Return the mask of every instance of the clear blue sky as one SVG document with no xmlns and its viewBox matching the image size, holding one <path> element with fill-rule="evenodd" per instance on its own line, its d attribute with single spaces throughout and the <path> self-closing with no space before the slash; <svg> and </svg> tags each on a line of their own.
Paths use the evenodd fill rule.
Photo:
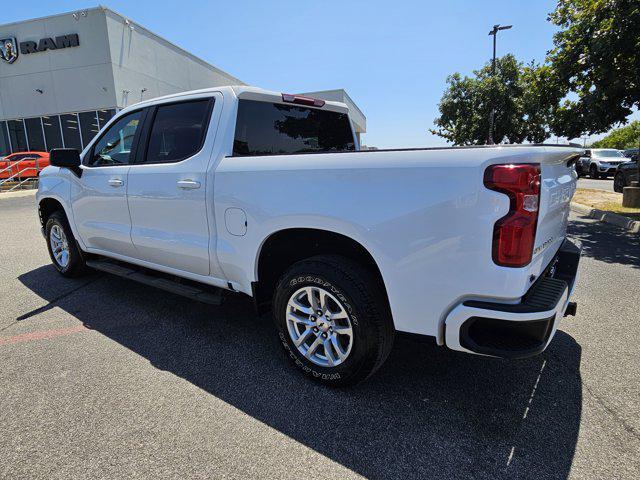
<svg viewBox="0 0 640 480">
<path fill-rule="evenodd" d="M 192 1 L 110 0 L 105 5 L 249 84 L 278 91 L 294 92 L 344 88 L 367 116 L 367 128 L 364 143 L 382 148 L 431 146 L 445 144 L 443 140 L 426 132 L 437 115 L 437 105 L 445 86 L 446 76 L 457 71 L 467 75 L 491 58 L 491 40 L 487 33 L 493 24 L 514 24 L 513 29 L 498 34 L 498 55 L 512 53 L 521 61 L 542 60 L 551 47 L 554 28 L 545 18 L 555 7 L 555 0 L 474 1 L 470 0 L 408 1 L 306 1 Z M 0 22 L 4 23 L 91 7 L 97 4 L 88 2 L 36 0 L 13 3 L 13 8 L 4 9 Z"/>
</svg>

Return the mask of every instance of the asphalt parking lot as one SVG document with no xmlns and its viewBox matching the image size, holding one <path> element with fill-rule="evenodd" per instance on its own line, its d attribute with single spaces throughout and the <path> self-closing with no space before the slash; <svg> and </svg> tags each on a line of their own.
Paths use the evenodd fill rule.
<svg viewBox="0 0 640 480">
<path fill-rule="evenodd" d="M 565 319 L 549 349 L 535 359 L 504 361 L 456 353 L 431 344 L 399 339 L 386 365 L 369 382 L 348 390 L 330 390 L 308 382 L 291 367 L 282 355 L 269 319 L 256 317 L 246 297 L 230 296 L 223 307 L 211 307 L 100 273 L 74 281 L 60 277 L 50 265 L 36 216 L 33 195 L 0 198 L 0 459 L 0 478 L 156 478 L 510 478 L 563 479 L 640 478 L 640 322 L 638 288 L 640 284 L 640 241 L 614 227 L 572 217 L 571 236 L 582 239 L 584 252 L 575 298 L 579 305 L 577 317 Z"/>
<path fill-rule="evenodd" d="M 601 179 L 594 179 L 582 177 L 578 179 L 578 188 L 584 188 L 597 189 L 609 191 L 613 192 L 613 178 Z"/>
</svg>

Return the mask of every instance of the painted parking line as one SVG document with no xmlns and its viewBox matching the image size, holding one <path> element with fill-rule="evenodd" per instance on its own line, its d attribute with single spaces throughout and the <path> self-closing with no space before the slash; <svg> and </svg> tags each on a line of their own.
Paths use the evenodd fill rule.
<svg viewBox="0 0 640 480">
<path fill-rule="evenodd" d="M 84 325 L 79 325 L 75 327 L 56 329 L 44 330 L 20 334 L 19 335 L 4 337 L 0 337 L 0 346 L 4 345 L 21 343 L 54 338 L 89 330 L 89 328 Z"/>
</svg>

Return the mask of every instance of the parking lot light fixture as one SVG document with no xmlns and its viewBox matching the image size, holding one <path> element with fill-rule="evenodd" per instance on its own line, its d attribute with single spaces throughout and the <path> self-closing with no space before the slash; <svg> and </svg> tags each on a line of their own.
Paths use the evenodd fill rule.
<svg viewBox="0 0 640 480">
<path fill-rule="evenodd" d="M 496 61 L 496 40 L 498 31 L 510 29 L 513 27 L 511 25 L 500 26 L 499 24 L 495 24 L 488 35 L 493 36 L 493 47 L 492 68 L 491 73 L 492 77 L 495 77 Z M 489 123 L 489 132 L 487 142 L 487 144 L 492 145 L 494 144 L 493 135 L 495 112 L 495 101 L 492 93 L 492 106 L 490 114 Z"/>
</svg>

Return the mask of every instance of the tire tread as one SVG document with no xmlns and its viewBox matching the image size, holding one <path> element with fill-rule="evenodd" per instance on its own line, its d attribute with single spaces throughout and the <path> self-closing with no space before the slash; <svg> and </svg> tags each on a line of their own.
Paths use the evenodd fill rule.
<svg viewBox="0 0 640 480">
<path fill-rule="evenodd" d="M 53 264 L 60 274 L 69 277 L 79 277 L 84 275 L 91 271 L 86 265 L 85 259 L 85 255 L 81 250 L 77 244 L 65 213 L 61 209 L 50 214 L 45 223 L 45 227 L 47 247 Z M 50 246 L 49 238 L 50 224 L 53 221 L 59 223 L 62 227 L 69 243 L 69 248 L 71 256 L 69 267 L 64 271 L 59 268 L 53 257 Z"/>
<path fill-rule="evenodd" d="M 386 360 L 392 350 L 395 330 L 387 302 L 383 300 L 385 298 L 385 294 L 377 283 L 373 274 L 361 265 L 346 257 L 338 255 L 318 255 L 298 262 L 293 265 L 281 276 L 274 294 L 274 305 L 278 305 L 278 293 L 284 289 L 289 278 L 300 273 L 334 276 L 336 274 L 343 279 L 346 285 L 339 285 L 344 289 L 349 291 L 358 310 L 367 312 L 367 326 L 375 328 L 376 336 L 375 348 L 377 350 L 373 356 L 367 356 L 367 360 L 361 364 L 360 369 L 344 381 L 334 383 L 345 384 L 354 384 L 365 380 L 375 373 Z"/>
</svg>

